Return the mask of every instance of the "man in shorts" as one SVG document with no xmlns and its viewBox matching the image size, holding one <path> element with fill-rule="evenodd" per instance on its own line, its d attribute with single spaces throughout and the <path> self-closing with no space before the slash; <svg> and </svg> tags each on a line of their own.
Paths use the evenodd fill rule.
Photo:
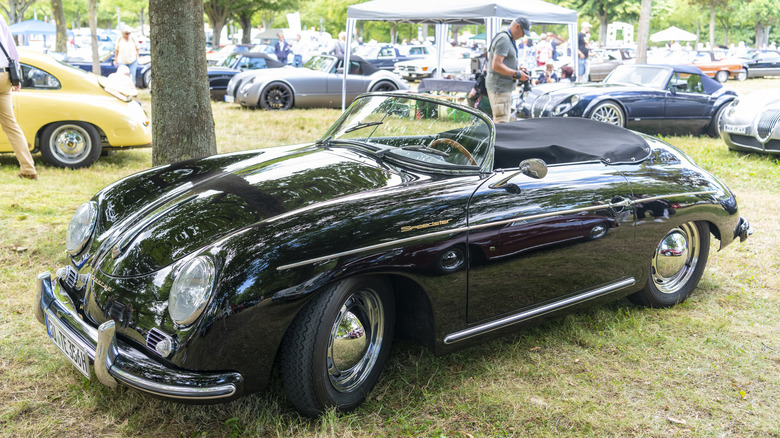
<svg viewBox="0 0 780 438">
<path fill-rule="evenodd" d="M 515 41 L 529 33 L 531 24 L 527 18 L 522 16 L 516 18 L 505 31 L 499 32 L 494 38 L 489 51 L 488 67 L 487 71 L 486 86 L 493 116 L 494 123 L 503 123 L 508 122 L 511 109 L 511 96 L 517 79 L 524 81 L 529 79 L 528 75 L 518 69 L 518 50 Z"/>
</svg>

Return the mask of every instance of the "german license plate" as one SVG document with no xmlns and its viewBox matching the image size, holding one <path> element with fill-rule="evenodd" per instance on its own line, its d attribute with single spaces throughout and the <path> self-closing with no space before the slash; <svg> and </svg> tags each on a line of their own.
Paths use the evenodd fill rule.
<svg viewBox="0 0 780 438">
<path fill-rule="evenodd" d="M 747 126 L 739 126 L 735 125 L 725 124 L 724 127 L 724 131 L 731 133 L 742 134 L 746 134 L 747 130 Z"/>
<path fill-rule="evenodd" d="M 90 379 L 89 358 L 83 347 L 81 347 L 59 321 L 46 315 L 46 325 L 48 334 L 51 340 L 87 379 Z"/>
<path fill-rule="evenodd" d="M 233 103 L 234 101 L 234 96 L 229 95 L 225 95 L 224 97 L 224 101 L 229 103 Z"/>
</svg>

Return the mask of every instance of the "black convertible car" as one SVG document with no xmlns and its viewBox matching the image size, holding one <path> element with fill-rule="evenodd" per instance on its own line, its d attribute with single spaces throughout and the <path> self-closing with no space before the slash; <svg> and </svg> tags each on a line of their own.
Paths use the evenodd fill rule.
<svg viewBox="0 0 780 438">
<path fill-rule="evenodd" d="M 56 272 L 38 275 L 35 313 L 50 337 L 81 373 L 111 387 L 121 384 L 177 402 L 223 402 L 264 388 L 276 362 L 289 398 L 301 411 L 315 416 L 331 406 L 346 411 L 359 406 L 379 378 L 395 336 L 410 338 L 442 354 L 565 312 L 625 296 L 642 305 L 664 307 L 681 302 L 693 292 L 704 272 L 713 234 L 722 248 L 751 234 L 748 223 L 739 216 L 734 193 L 679 150 L 655 138 L 585 119 L 539 119 L 497 125 L 474 109 L 403 92 L 361 95 L 318 142 L 213 156 L 154 168 L 112 183 L 79 208 L 67 228 L 66 247 L 71 262 Z"/>
<path fill-rule="evenodd" d="M 243 52 L 235 52 L 226 57 L 218 66 L 209 66 L 207 69 L 211 99 L 219 101 L 223 101 L 229 81 L 238 73 L 249 70 L 272 68 L 279 68 L 286 65 L 277 60 L 269 54 L 258 52 L 245 51 Z"/>
</svg>

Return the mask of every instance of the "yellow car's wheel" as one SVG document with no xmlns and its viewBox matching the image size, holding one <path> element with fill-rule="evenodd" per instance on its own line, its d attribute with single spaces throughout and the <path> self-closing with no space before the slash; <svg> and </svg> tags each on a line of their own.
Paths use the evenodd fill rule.
<svg viewBox="0 0 780 438">
<path fill-rule="evenodd" d="M 87 167 L 93 164 L 101 154 L 101 138 L 96 128 L 88 123 L 78 122 L 58 122 L 45 127 L 41 135 L 40 151 L 45 162 L 55 167 L 76 168 Z"/>
</svg>

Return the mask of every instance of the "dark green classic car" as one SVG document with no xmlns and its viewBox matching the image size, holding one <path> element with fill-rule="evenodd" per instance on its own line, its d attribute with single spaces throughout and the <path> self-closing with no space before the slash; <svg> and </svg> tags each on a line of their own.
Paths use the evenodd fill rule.
<svg viewBox="0 0 780 438">
<path fill-rule="evenodd" d="M 627 296 L 641 305 L 667 307 L 687 299 L 703 275 L 713 234 L 723 247 L 751 233 L 730 190 L 677 149 L 653 137 L 585 119 L 544 118 L 497 125 L 473 109 L 425 97 L 397 92 L 361 95 L 318 142 L 227 154 L 157 167 L 112 183 L 79 208 L 68 227 L 66 247 L 71 263 L 52 274 L 39 275 L 34 311 L 52 340 L 87 378 L 94 376 L 107 386 L 125 385 L 173 401 L 199 403 L 228 401 L 265 387 L 276 362 L 290 401 L 302 412 L 314 416 L 333 406 L 345 412 L 359 406 L 378 380 L 395 337 L 409 338 L 442 354 L 580 307 Z"/>
</svg>

